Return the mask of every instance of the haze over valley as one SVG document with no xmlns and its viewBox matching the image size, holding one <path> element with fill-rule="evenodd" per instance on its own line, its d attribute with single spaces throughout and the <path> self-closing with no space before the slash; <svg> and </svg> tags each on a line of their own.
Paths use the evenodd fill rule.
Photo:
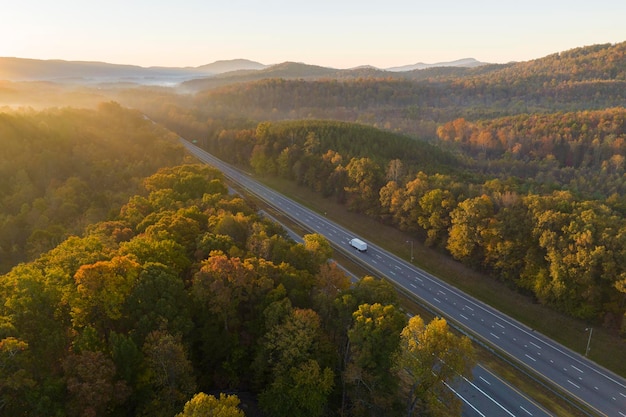
<svg viewBox="0 0 626 417">
<path fill-rule="evenodd" d="M 109 63 L 55 60 L 42 60 L 8 57 L 0 57 L 0 79 L 15 81 L 49 81 L 63 83 L 85 83 L 90 84 L 123 82 L 152 85 L 173 85 L 196 78 L 209 77 L 221 74 L 240 71 L 254 71 L 266 69 L 270 70 L 279 64 L 267 65 L 245 59 L 222 60 L 196 67 L 143 67 L 132 65 L 118 65 Z M 471 58 L 467 58 L 449 62 L 443 62 L 431 64 L 420 63 L 385 69 L 379 69 L 369 66 L 363 66 L 374 70 L 398 72 L 437 67 L 460 67 L 469 68 L 487 64 Z M 341 72 L 339 69 L 328 68 L 329 71 Z"/>
</svg>

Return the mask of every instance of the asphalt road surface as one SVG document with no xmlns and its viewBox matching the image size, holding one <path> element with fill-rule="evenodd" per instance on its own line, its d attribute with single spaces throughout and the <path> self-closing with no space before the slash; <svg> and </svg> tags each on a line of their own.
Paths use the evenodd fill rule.
<svg viewBox="0 0 626 417">
<path fill-rule="evenodd" d="M 351 254 L 360 262 L 413 294 L 451 323 L 459 326 L 471 336 L 508 354 L 511 359 L 530 368 L 601 415 L 612 417 L 626 417 L 626 380 L 498 311 L 449 285 L 406 261 L 368 242 L 368 250 L 362 253 L 353 249 L 348 243 L 355 235 L 348 230 L 255 181 L 250 175 L 234 168 L 181 138 L 186 148 L 200 160 L 217 168 L 228 178 L 289 216 L 295 221 L 312 231 L 323 235 L 337 248 Z M 530 412 L 518 409 L 514 411 L 507 408 L 507 412 L 501 409 L 497 414 L 485 413 L 481 415 L 522 416 L 536 415 Z"/>
</svg>

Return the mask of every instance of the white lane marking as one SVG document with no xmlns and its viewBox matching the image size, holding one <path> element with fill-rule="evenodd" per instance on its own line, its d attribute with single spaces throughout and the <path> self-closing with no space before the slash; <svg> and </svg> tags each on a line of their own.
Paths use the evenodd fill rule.
<svg viewBox="0 0 626 417">
<path fill-rule="evenodd" d="M 440 303 L 442 302 L 438 299 L 433 297 L 433 300 L 439 303 Z"/>
<path fill-rule="evenodd" d="M 460 394 L 457 392 L 449 385 L 444 381 L 444 385 L 449 389 L 458 397 L 465 403 L 469 406 L 477 413 L 482 417 L 487 417 L 486 415 L 481 412 L 472 404 L 467 400 Z"/>
<path fill-rule="evenodd" d="M 410 284 L 412 287 L 417 289 L 417 286 L 415 284 L 411 283 Z"/>
<path fill-rule="evenodd" d="M 574 365 L 570 365 L 571 367 L 581 373 L 583 373 L 585 372 L 575 366 Z"/>
<path fill-rule="evenodd" d="M 466 377 L 462 376 L 463 380 L 470 384 L 477 390 L 482 394 L 489 399 L 495 404 L 498 406 L 509 415 L 513 417 L 515 417 L 516 416 L 512 413 L 501 404 L 498 402 L 479 387 L 475 385 L 472 381 L 468 380 Z"/>
<path fill-rule="evenodd" d="M 413 277 L 420 282 L 424 282 L 423 281 L 422 279 L 418 277 Z"/>
<path fill-rule="evenodd" d="M 530 411 L 526 410 L 523 406 L 520 406 L 521 409 L 529 415 L 533 416 L 531 415 L 533 415 Z"/>
<path fill-rule="evenodd" d="M 538 349 L 542 349 L 542 347 L 536 344 L 531 341 L 529 341 L 529 343 Z"/>
<path fill-rule="evenodd" d="M 496 335 L 495 334 L 490 332 L 491 335 L 497 339 L 500 339 L 500 337 Z"/>
<path fill-rule="evenodd" d="M 469 309 L 470 311 L 474 311 L 474 309 L 467 305 L 465 305 L 465 308 Z"/>
<path fill-rule="evenodd" d="M 479 380 L 480 379 L 489 385 L 491 385 L 491 383 L 481 376 L 479 376 Z"/>
<path fill-rule="evenodd" d="M 621 395 L 621 396 L 626 398 L 626 394 L 620 392 L 619 394 Z"/>
<path fill-rule="evenodd" d="M 624 417 L 626 417 L 626 413 L 625 415 L 624 413 L 620 411 L 619 414 Z"/>
<path fill-rule="evenodd" d="M 525 354 L 525 356 L 535 362 L 536 362 L 536 359 L 532 357 L 527 354 Z"/>
<path fill-rule="evenodd" d="M 396 276 L 396 273 L 393 271 L 389 271 L 392 275 Z"/>
<path fill-rule="evenodd" d="M 469 320 L 468 317 L 467 317 L 462 314 L 459 315 L 466 320 Z"/>
<path fill-rule="evenodd" d="M 567 382 L 574 386 L 575 387 L 579 389 L 580 389 L 580 386 L 579 386 L 573 382 L 568 379 Z"/>
<path fill-rule="evenodd" d="M 503 325 L 497 322 L 495 322 L 496 325 L 502 328 L 505 328 Z"/>
</svg>

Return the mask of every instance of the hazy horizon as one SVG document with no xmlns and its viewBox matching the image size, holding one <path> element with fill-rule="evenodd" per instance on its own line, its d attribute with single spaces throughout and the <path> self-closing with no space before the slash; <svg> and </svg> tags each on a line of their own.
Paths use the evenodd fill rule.
<svg viewBox="0 0 626 417">
<path fill-rule="evenodd" d="M 0 46 L 0 56 L 47 60 L 92 61 L 147 67 L 195 67 L 222 60 L 247 59 L 269 65 L 291 61 L 336 68 L 350 68 L 365 65 L 386 68 L 413 64 L 447 62 L 470 57 L 483 62 L 498 63 L 536 59 L 552 53 L 599 43 L 618 43 L 626 40 L 626 28 L 622 21 L 626 13 L 626 2 L 600 0 L 592 5 L 578 1 L 507 3 L 491 0 L 471 4 L 460 1 L 421 4 L 405 1 L 380 2 L 347 0 L 342 2 L 322 0 L 315 3 L 274 0 L 260 4 L 247 0 L 235 0 L 222 5 L 194 0 L 174 2 L 140 0 L 132 2 L 116 0 L 100 4 L 71 0 L 26 0 L 4 8 L 0 37 L 12 40 Z"/>
</svg>

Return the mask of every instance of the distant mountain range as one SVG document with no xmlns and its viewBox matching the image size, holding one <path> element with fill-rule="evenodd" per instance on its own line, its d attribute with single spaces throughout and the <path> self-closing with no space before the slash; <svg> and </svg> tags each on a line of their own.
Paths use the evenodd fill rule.
<svg viewBox="0 0 626 417">
<path fill-rule="evenodd" d="M 143 84 L 161 84 L 166 83 L 173 84 L 196 78 L 205 77 L 226 72 L 242 70 L 258 70 L 267 66 L 256 62 L 243 59 L 216 62 L 198 67 L 145 67 L 130 65 L 111 64 L 102 62 L 69 61 L 59 60 L 42 60 L 6 57 L 0 57 L 0 79 L 15 81 L 43 81 L 89 83 L 118 82 L 127 82 Z"/>
<path fill-rule="evenodd" d="M 397 72 L 419 70 L 430 68 L 441 67 L 459 67 L 472 68 L 489 64 L 487 63 L 481 62 L 473 58 L 466 58 L 448 62 L 441 62 L 432 64 L 424 63 L 418 63 L 411 65 L 402 66 L 389 68 L 385 69 L 388 71 Z"/>
<path fill-rule="evenodd" d="M 275 77 L 286 76 L 292 77 L 298 75 L 302 77 L 323 76 L 344 71 L 379 72 L 385 71 L 400 72 L 437 67 L 476 67 L 484 64 L 472 58 L 433 64 L 421 63 L 391 68 L 384 70 L 369 66 L 365 66 L 347 70 L 342 70 L 299 63 L 291 63 L 287 62 L 270 66 L 246 59 L 221 60 L 197 67 L 144 67 L 132 65 L 123 65 L 100 62 L 49 60 L 42 60 L 8 57 L 0 57 L 0 79 L 14 81 L 45 81 L 71 83 L 117 83 L 124 82 L 142 84 L 177 84 L 194 79 L 218 76 L 227 77 L 257 78 L 270 75 Z"/>
</svg>

